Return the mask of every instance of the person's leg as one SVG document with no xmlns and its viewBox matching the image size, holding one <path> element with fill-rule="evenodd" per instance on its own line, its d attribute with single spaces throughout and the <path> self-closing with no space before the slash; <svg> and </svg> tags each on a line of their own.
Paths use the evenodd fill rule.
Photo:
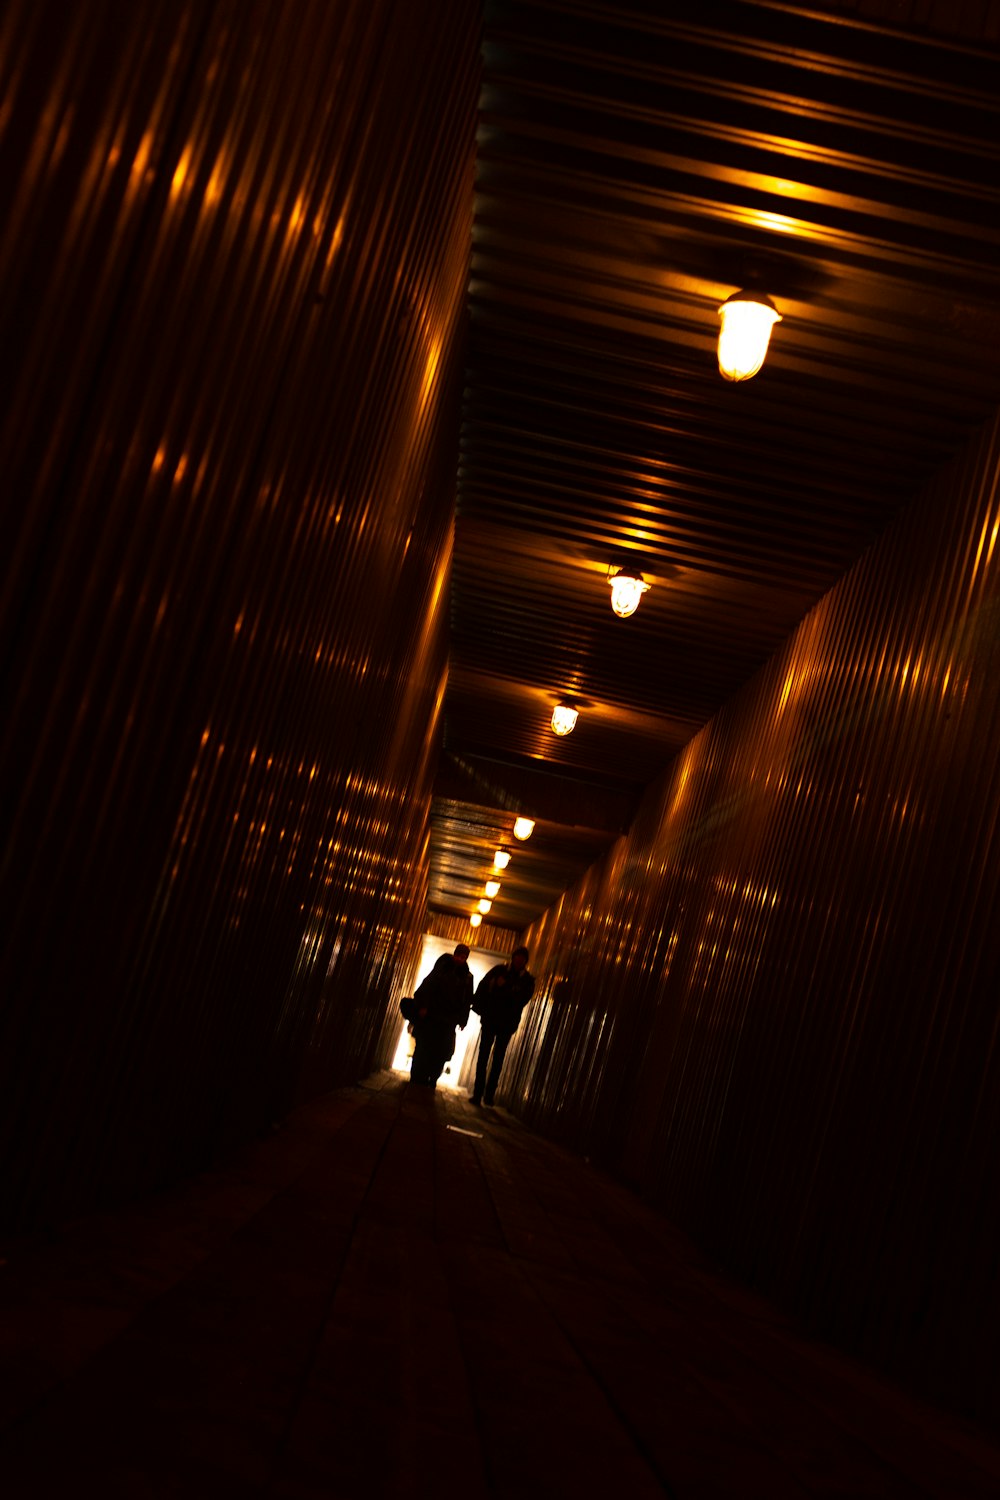
<svg viewBox="0 0 1000 1500">
<path fill-rule="evenodd" d="M 454 1036 L 452 1031 L 450 1038 L 446 1033 L 440 1037 L 434 1054 L 431 1072 L 431 1082 L 436 1086 L 437 1082 L 442 1074 L 449 1059 L 453 1055 L 454 1045 Z"/>
<path fill-rule="evenodd" d="M 480 1032 L 475 1080 L 473 1092 L 473 1102 L 477 1103 L 482 1102 L 487 1072 L 487 1067 L 491 1048 L 496 1034 L 483 1025 Z"/>
<path fill-rule="evenodd" d="M 492 1058 L 485 1090 L 483 1096 L 483 1102 L 487 1104 L 493 1103 L 498 1082 L 510 1036 L 502 1033 L 494 1035 Z"/>
<path fill-rule="evenodd" d="M 425 1028 L 421 1027 L 415 1034 L 415 1042 L 413 1055 L 411 1061 L 410 1079 L 413 1083 L 423 1086 L 435 1082 L 431 1075 L 431 1069 L 432 1059 L 430 1047 L 430 1041 Z"/>
</svg>

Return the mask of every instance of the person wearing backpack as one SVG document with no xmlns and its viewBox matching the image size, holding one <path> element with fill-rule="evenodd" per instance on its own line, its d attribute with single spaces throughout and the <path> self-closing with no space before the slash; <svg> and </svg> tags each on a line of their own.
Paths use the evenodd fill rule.
<svg viewBox="0 0 1000 1500">
<path fill-rule="evenodd" d="M 413 1083 L 434 1088 L 454 1048 L 456 1027 L 463 1028 L 468 1022 L 473 991 L 473 980 L 468 965 L 469 948 L 460 943 L 451 954 L 442 955 L 415 991 L 410 1006 L 410 1024 L 415 1040 L 410 1076 Z"/>
</svg>

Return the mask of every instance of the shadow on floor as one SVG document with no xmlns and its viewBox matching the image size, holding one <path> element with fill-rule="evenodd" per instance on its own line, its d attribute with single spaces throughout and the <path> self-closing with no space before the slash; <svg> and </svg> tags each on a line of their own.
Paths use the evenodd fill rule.
<svg viewBox="0 0 1000 1500">
<path fill-rule="evenodd" d="M 419 1091 L 397 1075 L 384 1074 L 300 1110 L 274 1139 L 254 1146 L 231 1165 L 125 1210 L 81 1219 L 48 1244 L 15 1247 L 0 1274 L 3 1315 L 0 1463 L 5 1500 L 89 1493 L 138 1500 L 172 1497 L 452 1497 L 676 1496 L 680 1500 L 718 1500 L 729 1496 L 994 1497 L 1000 1493 L 1000 1450 L 963 1423 L 917 1404 L 846 1358 L 796 1336 L 779 1314 L 710 1272 L 682 1236 L 628 1192 L 519 1126 L 502 1111 L 476 1111 L 459 1094 Z"/>
</svg>

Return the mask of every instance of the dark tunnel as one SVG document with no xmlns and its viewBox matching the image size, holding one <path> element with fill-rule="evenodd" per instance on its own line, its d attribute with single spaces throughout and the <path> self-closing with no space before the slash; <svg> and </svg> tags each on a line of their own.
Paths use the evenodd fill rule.
<svg viewBox="0 0 1000 1500">
<path fill-rule="evenodd" d="M 460 1232 L 448 1192 L 468 1199 L 473 1247 L 450 1280 L 474 1304 L 472 1267 L 504 1254 L 581 1268 L 582 1244 L 652 1280 L 720 1275 L 740 1312 L 845 1360 L 962 1434 L 934 1464 L 872 1398 L 881 1477 L 819 1470 L 781 1448 L 788 1486 L 740 1448 L 727 1482 L 698 1468 L 722 1439 L 691 1398 L 684 1463 L 656 1446 L 666 1408 L 624 1384 L 606 1399 L 635 1440 L 604 1453 L 625 1494 L 988 1494 L 1000 1484 L 1000 424 L 1000 4 L 903 0 L 632 0 L 9 0 L 0 10 L 0 447 L 3 481 L 3 894 L 0 1278 L 7 1277 L 14 1470 L 29 1495 L 28 1437 L 44 1443 L 46 1403 L 71 1366 L 29 1351 L 52 1320 L 77 1230 L 183 1194 L 251 1159 L 283 1187 L 318 1172 L 295 1243 L 339 1203 L 354 1227 L 374 1212 L 369 1264 L 399 1248 L 388 1183 L 424 1240 Z M 462 941 L 485 967 L 525 943 L 536 986 L 506 1056 L 493 1117 L 472 1112 L 473 1048 L 434 1098 L 414 1103 L 399 1007 L 434 954 Z M 203 1477 L 205 1494 L 571 1494 L 596 1473 L 584 1421 L 559 1438 L 566 1478 L 488 1457 L 481 1482 L 398 1473 L 386 1489 L 358 1469 L 296 1489 L 275 1457 L 267 1479 Z M 759 375 L 724 382 L 716 363 L 719 306 L 743 287 L 772 298 L 781 315 Z M 630 1370 L 671 1360 L 670 1319 L 634 1311 L 627 1277 Z M 576 1281 L 545 1305 L 591 1335 L 612 1314 Z M 104 1494 L 203 1493 L 134 1459 Z M 611 613 L 608 580 L 621 567 L 651 585 L 631 620 Z M 536 1336 L 511 1288 L 481 1339 Z M 580 713 L 572 734 L 553 734 L 549 717 L 563 700 Z M 317 1167 L 324 1130 L 343 1144 L 342 1166 Z M 421 1218 L 420 1175 L 434 1181 L 434 1224 Z M 482 1432 L 498 1394 L 472 1384 Z M 399 1382 L 390 1426 L 418 1399 Z"/>
</svg>

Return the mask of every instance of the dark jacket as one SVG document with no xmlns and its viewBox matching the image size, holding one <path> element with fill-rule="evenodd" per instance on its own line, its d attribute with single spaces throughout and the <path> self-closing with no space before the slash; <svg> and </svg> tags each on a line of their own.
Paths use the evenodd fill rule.
<svg viewBox="0 0 1000 1500">
<path fill-rule="evenodd" d="M 433 1027 L 464 1027 L 468 1020 L 473 990 L 473 979 L 466 962 L 457 963 L 451 954 L 444 954 L 436 962 L 434 966 L 414 992 L 413 1007 L 414 1025 L 418 1025 L 422 1020 L 430 1022 Z M 418 1015 L 422 1009 L 426 1011 L 425 1018 Z"/>
<path fill-rule="evenodd" d="M 533 994 L 534 980 L 527 969 L 519 970 L 508 964 L 500 964 L 491 969 L 481 981 L 476 991 L 474 1006 L 479 1013 L 485 1028 L 509 1036 L 513 1034 L 519 1023 L 523 1009 Z"/>
</svg>

